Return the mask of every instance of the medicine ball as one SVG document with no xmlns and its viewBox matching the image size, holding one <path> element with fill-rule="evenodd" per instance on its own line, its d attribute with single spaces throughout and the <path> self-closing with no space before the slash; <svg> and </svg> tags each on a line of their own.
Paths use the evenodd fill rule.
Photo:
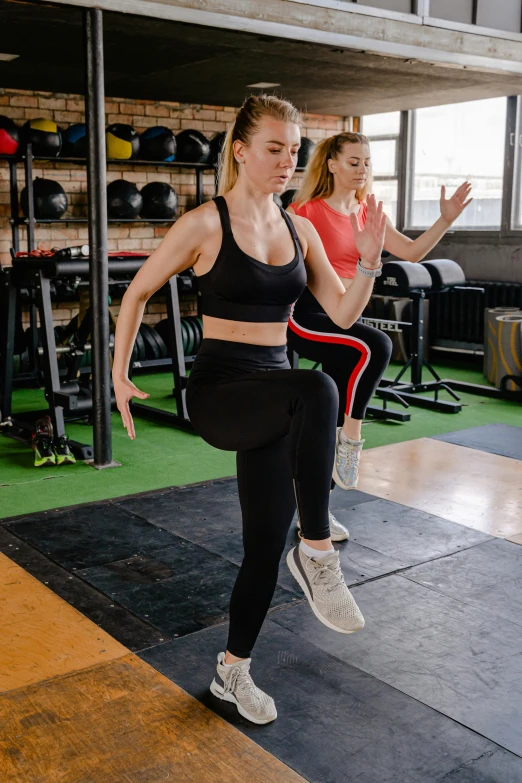
<svg viewBox="0 0 522 783">
<path fill-rule="evenodd" d="M 143 207 L 143 199 L 138 189 L 135 184 L 122 179 L 117 179 L 107 185 L 107 204 L 108 214 L 110 218 L 121 219 L 133 219 L 139 216 Z"/>
<path fill-rule="evenodd" d="M 72 157 L 85 158 L 87 155 L 87 133 L 85 123 L 78 123 L 70 126 L 62 132 L 62 148 L 61 155 L 67 157 Z"/>
<path fill-rule="evenodd" d="M 294 201 L 297 191 L 296 189 L 289 189 L 284 192 L 281 197 L 282 204 L 285 210 L 286 210 L 289 205 Z"/>
<path fill-rule="evenodd" d="M 140 157 L 145 160 L 162 161 L 171 161 L 175 160 L 177 147 L 175 135 L 171 130 L 163 126 L 155 126 L 147 129 L 140 135 Z"/>
<path fill-rule="evenodd" d="M 299 167 L 306 167 L 316 145 L 312 140 L 306 137 L 301 137 L 301 145 L 298 152 L 297 165 Z"/>
<path fill-rule="evenodd" d="M 141 212 L 141 216 L 148 219 L 170 219 L 174 217 L 177 210 L 178 200 L 177 195 L 173 188 L 167 183 L 161 182 L 151 182 L 143 187 L 141 191 L 141 195 L 143 199 L 143 206 Z"/>
<path fill-rule="evenodd" d="M 18 149 L 19 143 L 19 134 L 17 126 L 15 124 L 10 118 L 0 115 L 0 154 L 7 155 L 14 155 Z"/>
<path fill-rule="evenodd" d="M 26 122 L 22 128 L 21 133 L 21 139 L 24 151 L 28 143 L 32 143 L 32 152 L 35 157 L 55 157 L 60 153 L 62 141 L 60 132 L 55 122 L 45 118 L 36 118 Z"/>
<path fill-rule="evenodd" d="M 210 152 L 210 145 L 208 140 L 199 130 L 183 130 L 176 136 L 177 146 L 177 159 L 179 162 L 202 163 L 207 162 Z"/>
<path fill-rule="evenodd" d="M 137 156 L 140 146 L 139 137 L 137 132 L 132 126 L 125 124 L 118 123 L 107 126 L 106 133 L 107 159 L 129 159 Z"/>
<path fill-rule="evenodd" d="M 68 201 L 65 192 L 62 187 L 58 182 L 51 180 L 37 177 L 33 182 L 34 204 L 34 210 L 35 218 L 40 219 L 60 219 L 66 211 L 68 206 Z M 24 188 L 21 193 L 21 205 L 23 213 L 27 218 L 29 213 L 27 187 Z"/>
<path fill-rule="evenodd" d="M 210 141 L 210 151 L 208 159 L 208 163 L 213 166 L 217 166 L 219 162 L 219 157 L 226 138 L 226 132 L 222 132 L 216 134 Z"/>
</svg>

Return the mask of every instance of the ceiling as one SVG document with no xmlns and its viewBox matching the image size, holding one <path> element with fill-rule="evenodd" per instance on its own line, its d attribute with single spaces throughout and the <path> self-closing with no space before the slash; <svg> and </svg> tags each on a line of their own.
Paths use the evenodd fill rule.
<svg viewBox="0 0 522 783">
<path fill-rule="evenodd" d="M 104 12 L 105 69 L 106 96 L 237 106 L 251 90 L 246 85 L 261 81 L 281 83 L 276 91 L 292 101 L 301 109 L 313 113 L 348 116 L 419 107 L 520 93 L 520 77 L 438 66 L 321 45 L 143 17 Z M 72 7 L 5 0 L 0 6 L 1 51 L 21 55 L 16 60 L 0 63 L 0 87 L 82 94 L 84 89 L 82 10 Z"/>
</svg>

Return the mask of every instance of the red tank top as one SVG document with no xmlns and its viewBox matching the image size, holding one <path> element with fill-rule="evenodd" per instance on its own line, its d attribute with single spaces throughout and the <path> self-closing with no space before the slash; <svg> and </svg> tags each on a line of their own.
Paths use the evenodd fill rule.
<svg viewBox="0 0 522 783">
<path fill-rule="evenodd" d="M 321 239 L 329 260 L 338 275 L 345 278 L 354 278 L 356 273 L 356 267 L 359 257 L 349 216 L 343 214 L 333 209 L 322 199 L 314 199 L 301 206 L 292 203 L 291 207 L 295 213 L 308 219 L 315 227 Z M 367 213 L 367 205 L 361 201 L 358 216 L 359 224 L 362 230 L 365 224 Z"/>
</svg>

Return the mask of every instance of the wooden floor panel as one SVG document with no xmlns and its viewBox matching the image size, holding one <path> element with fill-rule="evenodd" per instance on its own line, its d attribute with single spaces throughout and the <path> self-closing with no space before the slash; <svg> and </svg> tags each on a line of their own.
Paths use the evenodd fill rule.
<svg viewBox="0 0 522 783">
<path fill-rule="evenodd" d="M 125 655 L 128 650 L 7 557 L 0 552 L 0 693 L 90 666 Z"/>
<path fill-rule="evenodd" d="M 0 696 L 0 765 L 9 783 L 162 783 L 168 781 L 183 783 L 303 783 L 304 779 L 145 663 L 130 653 L 122 658 L 24 688 Z"/>
<path fill-rule="evenodd" d="M 379 447 L 363 452 L 359 489 L 365 492 L 403 504 L 494 535 L 522 541 L 522 462 L 512 459 L 428 438 L 423 438 L 391 445 Z"/>
</svg>

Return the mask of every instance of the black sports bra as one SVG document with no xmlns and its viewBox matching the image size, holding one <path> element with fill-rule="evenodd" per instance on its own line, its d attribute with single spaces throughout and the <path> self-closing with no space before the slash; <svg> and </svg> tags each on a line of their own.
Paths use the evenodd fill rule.
<svg viewBox="0 0 522 783">
<path fill-rule="evenodd" d="M 223 232 L 222 244 L 216 260 L 209 272 L 197 277 L 198 287 L 202 314 L 223 319 L 248 322 L 284 322 L 288 321 L 292 304 L 299 298 L 306 286 L 306 272 L 302 249 L 292 221 L 281 207 L 281 213 L 288 227 L 294 242 L 295 255 L 292 261 L 285 265 L 269 265 L 251 257 L 242 251 L 235 241 L 232 233 L 229 213 L 225 198 L 219 195 L 214 200 L 219 213 Z"/>
</svg>

